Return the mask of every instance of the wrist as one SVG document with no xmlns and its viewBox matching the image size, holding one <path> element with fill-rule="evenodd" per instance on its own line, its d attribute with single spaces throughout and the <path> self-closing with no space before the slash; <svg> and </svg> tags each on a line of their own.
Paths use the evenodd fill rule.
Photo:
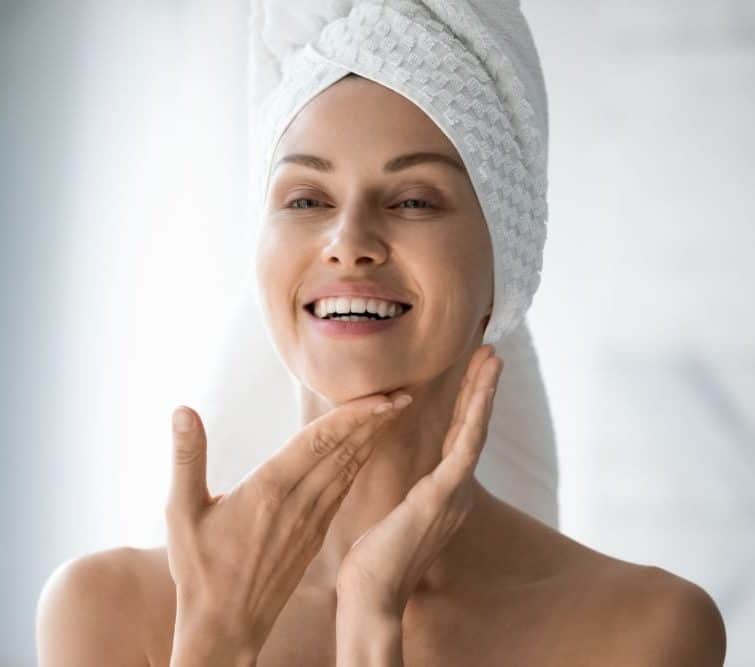
<svg viewBox="0 0 755 667">
<path fill-rule="evenodd" d="M 355 587 L 347 588 L 343 585 L 336 589 L 337 599 L 337 612 L 358 612 L 359 616 L 366 615 L 377 618 L 394 619 L 402 620 L 404 609 L 406 605 L 398 600 L 396 595 L 384 593 L 366 593 L 363 587 Z"/>
<path fill-rule="evenodd" d="M 401 615 L 383 610 L 339 602 L 336 617 L 337 667 L 351 667 L 355 665 L 363 665 L 367 667 L 403 667 L 402 647 L 403 637 Z"/>
<path fill-rule="evenodd" d="M 219 643 L 208 643 L 191 640 L 174 642 L 170 660 L 169 667 L 257 667 L 257 655 L 246 649 L 234 649 L 225 644 Z"/>
<path fill-rule="evenodd" d="M 258 651 L 249 637 L 230 632 L 223 624 L 216 613 L 193 611 L 188 613 L 179 609 L 176 617 L 170 663 L 170 667 L 256 667 Z"/>
</svg>

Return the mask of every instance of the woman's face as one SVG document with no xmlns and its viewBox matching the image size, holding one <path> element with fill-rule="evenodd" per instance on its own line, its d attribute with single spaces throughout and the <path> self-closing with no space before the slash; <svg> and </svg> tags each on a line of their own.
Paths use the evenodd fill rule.
<svg viewBox="0 0 755 667">
<path fill-rule="evenodd" d="M 463 354 L 480 344 L 493 302 L 492 251 L 489 234 L 471 182 L 452 143 L 427 115 L 402 95 L 364 78 L 348 77 L 327 88 L 304 107 L 281 138 L 274 155 L 256 267 L 263 309 L 277 349 L 288 368 L 306 388 L 337 404 L 361 396 L 424 384 L 445 371 Z M 324 334 L 304 307 L 312 301 L 313 292 L 334 281 L 374 283 L 396 292 L 413 307 L 382 331 L 355 336 L 331 336 Z M 396 158 L 417 153 L 437 153 L 448 160 L 405 159 L 395 164 Z M 279 163 L 284 156 L 304 155 L 317 157 Z"/>
</svg>

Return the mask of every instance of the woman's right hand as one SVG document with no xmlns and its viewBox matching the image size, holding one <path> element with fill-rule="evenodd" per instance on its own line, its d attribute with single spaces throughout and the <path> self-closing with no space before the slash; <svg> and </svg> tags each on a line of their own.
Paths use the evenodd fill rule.
<svg viewBox="0 0 755 667">
<path fill-rule="evenodd" d="M 253 664 L 279 613 L 299 583 L 307 567 L 321 547 L 331 521 L 361 467 L 375 448 L 381 427 L 400 411 L 400 406 L 375 414 L 374 409 L 396 400 L 401 392 L 368 396 L 344 403 L 309 423 L 263 464 L 251 471 L 227 493 L 211 497 L 206 484 L 207 441 L 204 427 L 196 411 L 183 407 L 174 411 L 172 481 L 165 509 L 167 528 L 167 552 L 170 572 L 176 587 L 177 606 L 171 666 Z"/>
</svg>

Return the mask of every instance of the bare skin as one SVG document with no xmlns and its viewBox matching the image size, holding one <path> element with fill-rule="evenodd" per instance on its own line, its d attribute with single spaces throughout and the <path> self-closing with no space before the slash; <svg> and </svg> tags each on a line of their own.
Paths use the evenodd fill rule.
<svg viewBox="0 0 755 667">
<path fill-rule="evenodd" d="M 486 493 L 485 503 L 491 521 L 467 546 L 467 564 L 442 591 L 419 590 L 407 608 L 403 620 L 404 664 L 425 666 L 574 665 L 705 665 L 722 664 L 722 645 L 712 603 L 701 588 L 662 569 L 628 563 L 589 549 Z M 328 667 L 335 665 L 335 615 L 337 601 L 333 590 L 322 586 L 315 568 L 310 568 L 276 623 L 257 662 L 259 667 L 305 665 Z M 129 636 L 140 647 L 141 661 L 126 664 L 167 667 L 170 657 L 176 602 L 164 547 L 146 550 L 118 549 L 98 555 L 122 563 L 138 586 L 134 591 L 134 619 Z M 696 609 L 704 610 L 701 643 L 710 653 L 696 653 L 696 661 L 652 661 L 663 633 L 693 632 Z M 111 609 L 123 604 L 113 596 Z"/>
<path fill-rule="evenodd" d="M 265 232 L 256 263 L 266 320 L 281 358 L 299 380 L 303 425 L 343 402 L 375 393 L 402 390 L 414 396 L 412 404 L 386 429 L 384 440 L 360 471 L 328 530 L 324 543 L 277 620 L 257 660 L 258 667 L 336 665 L 336 581 L 341 563 L 353 543 L 401 502 L 418 480 L 438 466 L 441 444 L 468 360 L 480 343 L 493 301 L 492 249 L 482 213 L 467 173 L 440 162 L 424 162 L 386 174 L 382 166 L 401 154 L 434 152 L 461 161 L 452 143 L 421 110 L 399 94 L 368 80 L 348 77 L 327 89 L 300 112 L 279 143 L 272 163 L 289 154 L 309 154 L 333 163 L 328 173 L 289 161 L 272 172 L 265 214 Z M 725 646 L 723 623 L 713 600 L 699 586 L 663 570 L 611 558 L 574 541 L 498 499 L 473 479 L 475 505 L 410 596 L 402 617 L 404 665 L 722 665 Z M 115 564 L 125 585 L 98 589 L 103 613 L 116 606 L 127 616 L 118 643 L 132 648 L 119 664 L 168 666 L 172 644 L 177 602 L 164 548 L 142 550 L 125 548 L 90 556 Z M 409 318 L 386 332 L 344 342 L 325 338 L 313 329 L 303 306 L 311 289 L 336 279 L 376 281 L 404 291 L 414 305 Z"/>
</svg>

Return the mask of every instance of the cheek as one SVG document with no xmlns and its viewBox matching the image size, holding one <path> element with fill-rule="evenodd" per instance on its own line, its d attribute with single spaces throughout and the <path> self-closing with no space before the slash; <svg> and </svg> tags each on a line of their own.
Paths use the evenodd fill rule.
<svg viewBox="0 0 755 667">
<path fill-rule="evenodd" d="M 296 305 L 297 290 L 303 278 L 305 269 L 308 263 L 304 250 L 306 245 L 298 242 L 291 234 L 282 232 L 272 226 L 265 229 L 260 238 L 256 256 L 256 275 L 259 289 L 267 315 L 272 321 L 274 327 L 280 320 L 292 314 Z M 290 327 L 290 322 L 284 322 L 283 327 Z"/>
<path fill-rule="evenodd" d="M 444 323 L 457 322 L 465 326 L 486 307 L 492 266 L 492 258 L 489 239 L 468 233 L 470 229 L 460 230 L 456 228 L 443 235 L 435 236 L 416 246 L 412 258 L 408 258 L 408 264 L 413 265 L 417 282 L 421 285 L 427 301 L 427 306 L 433 315 L 443 318 Z"/>
</svg>

